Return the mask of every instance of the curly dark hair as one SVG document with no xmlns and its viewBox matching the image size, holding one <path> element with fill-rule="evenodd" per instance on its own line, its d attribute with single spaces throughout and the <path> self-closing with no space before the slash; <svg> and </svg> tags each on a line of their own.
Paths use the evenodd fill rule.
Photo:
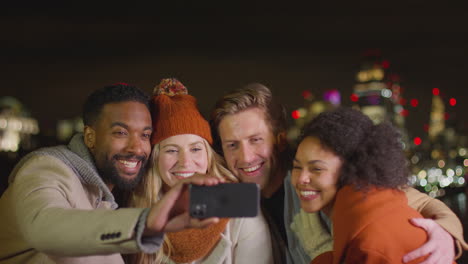
<svg viewBox="0 0 468 264">
<path fill-rule="evenodd" d="M 341 158 L 343 162 L 338 183 L 338 188 L 348 185 L 353 185 L 360 190 L 364 190 L 371 186 L 390 188 L 397 188 L 407 184 L 409 173 L 408 164 L 402 148 L 402 144 L 400 140 L 400 134 L 396 128 L 389 123 L 383 123 L 375 126 L 368 117 L 359 111 L 349 108 L 341 107 L 335 110 L 322 113 L 310 122 L 304 126 L 299 142 L 309 136 L 318 138 L 323 146 L 331 150 Z"/>
<path fill-rule="evenodd" d="M 96 121 L 101 113 L 102 109 L 106 104 L 113 103 L 125 102 L 130 101 L 139 102 L 145 105 L 150 112 L 149 103 L 149 96 L 144 92 L 135 86 L 124 83 L 118 83 L 112 85 L 106 86 L 91 93 L 86 100 L 83 107 L 83 112 L 82 114 L 84 125 L 93 125 Z"/>
</svg>

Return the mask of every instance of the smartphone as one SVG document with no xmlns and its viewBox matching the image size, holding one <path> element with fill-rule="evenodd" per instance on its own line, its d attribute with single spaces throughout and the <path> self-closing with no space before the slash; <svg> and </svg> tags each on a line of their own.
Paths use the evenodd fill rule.
<svg viewBox="0 0 468 264">
<path fill-rule="evenodd" d="M 189 197 L 190 201 L 189 210 L 191 217 L 196 218 L 220 217 L 223 218 L 246 217 L 254 217 L 258 215 L 259 211 L 260 197 L 260 193 L 258 185 L 254 183 L 223 183 L 213 186 L 202 186 L 190 184 L 189 189 Z"/>
</svg>

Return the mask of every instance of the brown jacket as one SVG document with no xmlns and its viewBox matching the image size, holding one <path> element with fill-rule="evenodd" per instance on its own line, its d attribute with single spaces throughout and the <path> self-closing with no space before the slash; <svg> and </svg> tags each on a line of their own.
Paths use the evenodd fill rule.
<svg viewBox="0 0 468 264">
<path fill-rule="evenodd" d="M 141 250 L 141 245 L 136 238 L 135 233 L 138 221 L 145 209 L 137 208 L 111 210 L 111 202 L 103 200 L 103 191 L 98 187 L 89 183 L 76 171 L 76 167 L 93 164 L 85 158 L 73 167 L 56 157 L 48 155 L 32 155 L 11 175 L 9 187 L 0 199 L 0 263 L 124 263 L 119 253 L 133 253 Z"/>
</svg>

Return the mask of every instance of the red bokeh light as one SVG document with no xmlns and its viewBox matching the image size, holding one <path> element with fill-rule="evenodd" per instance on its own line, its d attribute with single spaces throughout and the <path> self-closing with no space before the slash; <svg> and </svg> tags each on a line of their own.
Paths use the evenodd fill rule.
<svg viewBox="0 0 468 264">
<path fill-rule="evenodd" d="M 359 98 L 358 95 L 357 95 L 353 93 L 350 97 L 351 101 L 356 102 L 360 99 Z"/>
<path fill-rule="evenodd" d="M 424 131 L 427 132 L 429 131 L 429 125 L 428 124 L 424 124 L 423 127 Z"/>
<path fill-rule="evenodd" d="M 297 110 L 292 111 L 292 115 L 291 113 L 293 119 L 298 119 L 300 116 L 300 112 Z"/>
<path fill-rule="evenodd" d="M 417 99 L 411 99 L 410 104 L 411 106 L 416 107 L 418 106 L 419 102 Z"/>
<path fill-rule="evenodd" d="M 402 116 L 407 117 L 409 115 L 409 111 L 407 109 L 403 109 L 400 113 Z"/>
<path fill-rule="evenodd" d="M 389 78 L 390 78 L 391 81 L 395 82 L 399 82 L 400 80 L 400 76 L 397 74 L 391 74 Z"/>
<path fill-rule="evenodd" d="M 302 97 L 305 99 L 309 99 L 311 97 L 312 93 L 309 91 L 308 90 L 304 90 L 302 93 Z"/>
<path fill-rule="evenodd" d="M 455 106 L 457 102 L 455 98 L 451 98 L 449 99 L 449 103 L 451 106 Z"/>
<path fill-rule="evenodd" d="M 437 95 L 436 96 L 440 94 L 440 92 L 439 88 L 433 88 L 432 91 L 433 95 Z"/>
<path fill-rule="evenodd" d="M 413 141 L 415 145 L 420 145 L 422 143 L 422 139 L 419 137 L 415 137 Z"/>
<path fill-rule="evenodd" d="M 382 60 L 382 66 L 384 69 L 388 69 L 390 65 L 390 62 L 388 60 L 384 60 L 383 62 Z"/>
</svg>

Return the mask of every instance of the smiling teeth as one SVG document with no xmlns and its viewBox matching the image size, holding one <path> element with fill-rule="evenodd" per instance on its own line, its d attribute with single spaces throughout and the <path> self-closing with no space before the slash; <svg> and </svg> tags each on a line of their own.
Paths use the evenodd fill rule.
<svg viewBox="0 0 468 264">
<path fill-rule="evenodd" d="M 135 168 L 138 163 L 139 162 L 134 162 L 122 160 L 118 161 L 121 163 L 126 167 L 129 168 Z"/>
<path fill-rule="evenodd" d="M 252 172 L 260 168 L 261 166 L 262 165 L 258 165 L 253 167 L 247 168 L 243 168 L 244 171 L 248 172 Z"/>
<path fill-rule="evenodd" d="M 300 191 L 301 196 L 309 196 L 318 194 L 318 192 L 314 191 Z"/>
<path fill-rule="evenodd" d="M 193 176 L 195 173 L 193 172 L 191 173 L 173 173 L 174 175 L 183 177 L 185 178 Z"/>
</svg>

